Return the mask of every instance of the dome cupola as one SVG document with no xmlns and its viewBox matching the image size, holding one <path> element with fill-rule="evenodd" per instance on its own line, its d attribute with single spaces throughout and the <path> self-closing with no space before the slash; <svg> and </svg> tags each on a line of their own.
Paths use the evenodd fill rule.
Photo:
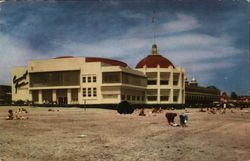
<svg viewBox="0 0 250 161">
<path fill-rule="evenodd" d="M 196 77 L 193 77 L 190 82 L 190 85 L 197 86 L 198 86 L 198 83 L 196 79 L 194 78 Z"/>
<path fill-rule="evenodd" d="M 161 68 L 168 68 L 169 66 L 173 66 L 171 67 L 175 68 L 173 64 L 166 58 L 162 56 L 158 53 L 157 45 L 155 44 L 153 44 L 152 47 L 151 55 L 149 55 L 140 61 L 136 66 L 136 68 L 145 68 L 143 67 L 152 68 L 157 68 L 159 66 Z"/>
</svg>

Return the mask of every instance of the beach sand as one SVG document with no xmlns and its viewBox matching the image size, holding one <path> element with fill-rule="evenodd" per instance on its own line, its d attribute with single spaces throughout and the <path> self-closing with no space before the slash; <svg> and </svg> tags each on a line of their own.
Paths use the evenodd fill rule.
<svg viewBox="0 0 250 161">
<path fill-rule="evenodd" d="M 236 110 L 232 114 L 229 109 L 224 115 L 220 114 L 209 114 L 206 112 L 198 112 L 200 109 L 187 109 L 189 118 L 188 125 L 186 128 L 169 126 L 165 117 L 165 112 L 175 112 L 179 115 L 174 120 L 179 124 L 179 116 L 185 110 L 164 110 L 163 113 L 153 114 L 150 113 L 151 109 L 145 109 L 146 116 L 138 116 L 139 110 L 130 115 L 119 115 L 116 110 L 95 109 L 70 108 L 50 108 L 56 111 L 48 111 L 49 108 L 29 107 L 24 107 L 30 112 L 24 115 L 30 118 L 27 120 L 5 120 L 9 109 L 17 110 L 18 107 L 11 106 L 7 107 L 0 107 L 0 161 L 72 161 L 76 160 L 85 161 L 167 161 L 250 161 L 250 109 Z"/>
</svg>

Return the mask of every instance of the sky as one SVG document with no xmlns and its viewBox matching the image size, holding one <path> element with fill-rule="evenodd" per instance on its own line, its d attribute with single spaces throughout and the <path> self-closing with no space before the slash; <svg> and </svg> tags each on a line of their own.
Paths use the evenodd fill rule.
<svg viewBox="0 0 250 161">
<path fill-rule="evenodd" d="M 10 84 L 11 68 L 15 66 L 25 66 L 29 60 L 44 59 L 48 59 L 60 56 L 89 56 L 110 58 L 126 62 L 130 67 L 134 68 L 139 61 L 150 54 L 152 45 L 154 42 L 153 36 L 155 32 L 155 41 L 158 46 L 159 53 L 168 59 L 176 66 L 181 66 L 185 68 L 187 77 L 190 81 L 195 76 L 200 86 L 208 86 L 213 85 L 223 91 L 231 92 L 233 91 L 240 95 L 250 95 L 249 40 L 249 3 L 245 0 L 172 0 L 165 1 L 161 0 L 156 1 L 150 0 L 106 0 L 92 1 L 83 0 L 81 1 L 46 1 L 32 2 L 24 1 L 20 2 L 8 1 L 0 3 L 0 84 Z M 154 24 L 151 22 L 154 14 Z"/>
</svg>

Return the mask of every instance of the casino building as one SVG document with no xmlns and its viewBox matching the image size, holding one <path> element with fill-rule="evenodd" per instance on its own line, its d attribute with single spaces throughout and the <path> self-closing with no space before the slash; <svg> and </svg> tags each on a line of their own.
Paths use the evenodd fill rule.
<svg viewBox="0 0 250 161">
<path fill-rule="evenodd" d="M 11 103 L 11 86 L 9 85 L 0 85 L 0 105 L 10 105 Z"/>
<path fill-rule="evenodd" d="M 139 62 L 136 66 L 136 70 L 143 72 L 146 77 L 147 77 L 146 96 L 146 104 L 184 104 L 185 102 L 185 95 L 184 72 L 184 68 L 180 67 L 176 67 L 166 58 L 162 56 L 158 53 L 157 46 L 155 43 L 152 47 L 152 51 L 151 54 L 146 57 Z"/>
<path fill-rule="evenodd" d="M 185 80 L 185 103 L 187 107 L 198 107 L 205 106 L 207 107 L 212 105 L 216 102 L 219 103 L 220 101 L 220 90 L 218 89 L 214 86 L 202 87 L 204 86 L 199 86 L 197 80 L 194 78 L 192 78 L 190 82 L 186 79 Z"/>
<path fill-rule="evenodd" d="M 151 54 L 144 58 L 137 64 L 135 69 L 129 67 L 126 63 L 119 61 L 110 59 L 94 57 L 77 57 L 67 56 L 44 60 L 33 60 L 28 62 L 27 66 L 12 68 L 12 101 L 16 101 L 20 100 L 27 101 L 31 101 L 35 104 L 44 104 L 49 105 L 53 104 L 68 105 L 115 105 L 125 100 L 135 105 L 159 105 L 163 106 L 172 105 L 181 105 L 185 103 L 185 99 L 184 69 L 181 67 L 175 67 L 170 61 L 159 54 L 157 49 L 157 45 L 153 44 Z"/>
</svg>

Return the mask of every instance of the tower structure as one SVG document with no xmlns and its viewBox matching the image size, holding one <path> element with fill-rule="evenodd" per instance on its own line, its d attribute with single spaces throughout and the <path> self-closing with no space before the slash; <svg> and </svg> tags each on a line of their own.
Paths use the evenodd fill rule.
<svg viewBox="0 0 250 161">
<path fill-rule="evenodd" d="M 184 74 L 184 68 L 174 66 L 174 64 L 166 58 L 161 55 L 158 51 L 157 45 L 153 43 L 152 47 L 151 54 L 150 54 L 144 58 L 136 65 L 136 69 L 144 73 L 147 77 L 146 102 L 146 104 L 157 105 L 167 105 L 171 104 L 176 105 L 184 104 L 185 102 L 185 91 Z"/>
</svg>

